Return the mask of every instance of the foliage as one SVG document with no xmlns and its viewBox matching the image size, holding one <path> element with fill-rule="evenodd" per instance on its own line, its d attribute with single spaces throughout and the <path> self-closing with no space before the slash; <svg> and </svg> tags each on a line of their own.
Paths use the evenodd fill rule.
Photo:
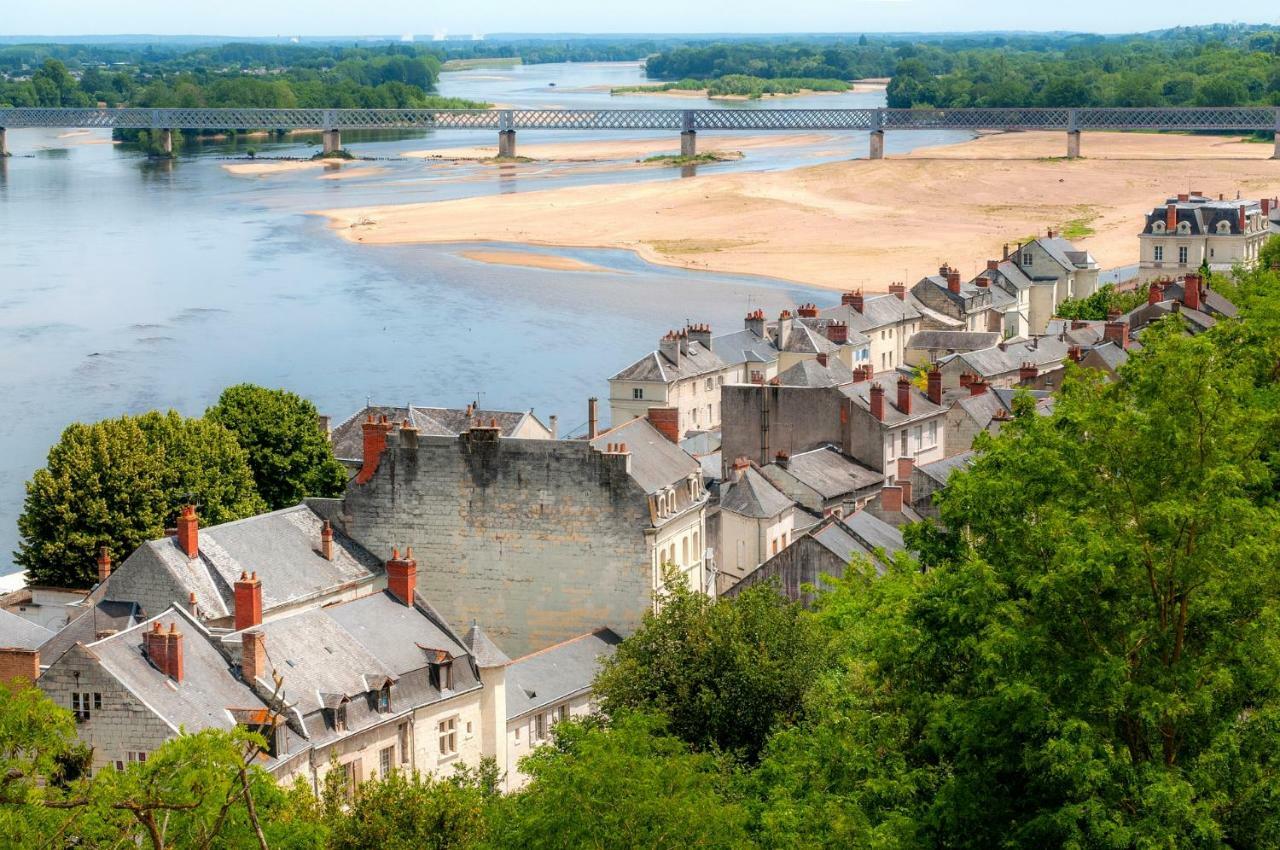
<svg viewBox="0 0 1280 850">
<path fill-rule="evenodd" d="M 553 744 L 539 749 L 522 761 L 522 769 L 532 777 L 524 791 L 498 802 L 493 812 L 491 847 L 517 850 L 556 850 L 566 847 L 630 848 L 682 850 L 689 847 L 738 848 L 748 845 L 746 809 L 733 797 L 727 768 L 710 755 L 690 752 L 686 744 L 666 732 L 664 721 L 651 715 L 622 713 L 606 724 L 598 720 L 570 721 L 556 725 Z"/>
<path fill-rule="evenodd" d="M 69 426 L 50 450 L 45 465 L 27 483 L 24 509 L 17 522 L 22 537 L 14 561 L 26 568 L 32 583 L 71 587 L 88 586 L 96 577 L 95 561 L 100 546 L 106 546 L 117 562 L 132 553 L 143 541 L 160 537 L 185 503 L 196 503 L 207 523 L 220 523 L 259 513 L 263 507 L 250 472 L 247 455 L 230 432 L 215 422 L 184 418 L 172 411 Z"/>
<path fill-rule="evenodd" d="M 460 771 L 456 776 L 444 779 L 396 770 L 385 776 L 363 782 L 350 806 L 346 811 L 331 811 L 329 818 L 331 832 L 328 845 L 333 850 L 360 850 L 371 846 L 386 850 L 449 850 L 472 847 L 486 834 L 487 807 L 493 796 L 495 764 L 490 760 L 488 770 Z M 331 770 L 329 774 L 342 778 L 342 770 Z"/>
<path fill-rule="evenodd" d="M 657 713 L 669 719 L 671 733 L 700 750 L 721 750 L 754 762 L 772 729 L 794 721 L 799 715 L 804 692 L 816 675 L 822 650 L 802 610 L 785 600 L 771 584 L 750 588 L 734 598 L 714 601 L 690 588 L 677 577 L 669 573 L 656 613 L 646 613 L 641 628 L 619 646 L 614 656 L 605 662 L 593 686 L 599 704 L 606 713 L 636 710 Z"/>
<path fill-rule="evenodd" d="M 706 91 L 709 97 L 745 97 L 757 99 L 765 95 L 792 94 L 808 91 L 842 92 L 850 89 L 850 84 L 842 80 L 809 78 L 768 78 L 737 74 L 709 79 L 686 79 L 675 82 L 646 85 L 615 87 L 610 93 L 618 94 L 672 91 Z"/>
<path fill-rule="evenodd" d="M 1112 284 L 1106 284 L 1084 299 L 1066 299 L 1057 307 L 1056 314 L 1059 318 L 1082 320 L 1106 320 L 1111 312 L 1126 313 L 1146 302 L 1148 295 L 1148 285 L 1144 284 L 1130 290 L 1120 291 Z"/>
<path fill-rule="evenodd" d="M 1280 235 L 1272 235 L 1260 249 L 1257 264 L 1259 268 L 1265 271 L 1280 271 Z"/>
<path fill-rule="evenodd" d="M 217 403 L 206 412 L 206 418 L 229 429 L 248 454 L 248 461 L 259 491 L 271 510 L 294 505 L 307 496 L 334 497 L 341 493 L 347 477 L 343 467 L 334 458 L 328 440 L 318 427 L 318 414 L 314 404 L 294 393 L 281 389 L 274 390 L 242 383 L 224 390 Z"/>
</svg>

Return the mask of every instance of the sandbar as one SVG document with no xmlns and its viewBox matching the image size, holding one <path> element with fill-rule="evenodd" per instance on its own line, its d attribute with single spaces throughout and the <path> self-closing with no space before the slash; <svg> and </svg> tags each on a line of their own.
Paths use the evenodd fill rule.
<svg viewBox="0 0 1280 850">
<path fill-rule="evenodd" d="M 718 172 L 689 179 L 621 185 L 572 187 L 438 202 L 332 210 L 323 213 L 342 237 L 367 244 L 494 242 L 630 249 L 652 262 L 694 269 L 761 275 L 834 288 L 884 291 L 894 281 L 913 282 L 946 262 L 974 275 L 1010 244 L 1054 228 L 1068 228 L 1104 269 L 1136 263 L 1142 216 L 1169 195 L 1190 190 L 1254 197 L 1274 194 L 1280 186 L 1271 146 L 1224 137 L 1122 133 L 1084 133 L 1082 160 L 1065 160 L 1065 133 L 1005 133 L 876 161 L 852 160 L 766 173 Z"/>
<path fill-rule="evenodd" d="M 633 161 L 655 155 L 679 153 L 680 142 L 677 134 L 673 133 L 669 138 L 635 139 L 604 139 L 583 141 L 517 144 L 517 154 L 534 160 L 578 162 L 625 160 Z M 834 137 L 829 134 L 809 134 L 779 134 L 752 136 L 737 136 L 725 134 L 699 134 L 698 146 L 701 151 L 737 151 L 830 143 Z M 451 160 L 481 160 L 496 157 L 496 145 L 443 148 L 406 152 L 403 157 Z"/>
<path fill-rule="evenodd" d="M 495 250 L 468 250 L 459 252 L 460 256 L 475 261 L 491 264 L 515 266 L 548 270 L 575 272 L 600 272 L 608 270 L 600 266 L 573 258 L 560 256 L 521 251 Z"/>
<path fill-rule="evenodd" d="M 259 161 L 224 164 L 221 167 L 232 175 L 251 177 L 264 177 L 280 174 L 313 169 L 328 169 L 334 172 L 341 172 L 343 166 L 360 162 L 356 160 L 328 159 L 318 160 L 279 160 Z M 338 177 L 337 173 L 325 176 Z M 361 173 L 372 173 L 367 170 Z"/>
</svg>

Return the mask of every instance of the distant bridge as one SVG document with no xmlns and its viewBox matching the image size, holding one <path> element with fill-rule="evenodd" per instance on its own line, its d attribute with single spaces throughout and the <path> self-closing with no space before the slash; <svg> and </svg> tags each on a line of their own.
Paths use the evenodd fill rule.
<svg viewBox="0 0 1280 850">
<path fill-rule="evenodd" d="M 1064 131 L 1067 135 L 1067 157 L 1079 157 L 1080 134 L 1087 130 L 1216 130 L 1275 133 L 1276 158 L 1280 159 L 1280 107 L 1220 107 L 1212 108 L 1119 108 L 771 109 L 741 108 L 691 109 L 273 109 L 22 108 L 0 109 L 0 154 L 4 150 L 4 129 L 32 127 L 142 129 L 159 131 L 170 150 L 172 129 L 205 129 L 270 130 L 311 129 L 323 132 L 325 151 L 339 150 L 341 130 L 497 130 L 500 156 L 515 156 L 515 135 L 518 130 L 668 130 L 681 132 L 681 154 L 694 155 L 698 131 L 865 131 L 870 133 L 870 158 L 884 158 L 884 133 L 889 130 L 1025 130 Z"/>
</svg>

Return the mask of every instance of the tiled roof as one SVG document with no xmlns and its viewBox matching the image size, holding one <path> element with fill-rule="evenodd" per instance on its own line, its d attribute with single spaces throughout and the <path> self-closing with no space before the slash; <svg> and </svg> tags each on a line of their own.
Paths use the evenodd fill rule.
<svg viewBox="0 0 1280 850">
<path fill-rule="evenodd" d="M 399 424 L 407 419 L 416 427 L 421 435 L 454 436 L 467 430 L 477 419 L 486 425 L 496 420 L 502 436 L 510 437 L 527 418 L 537 419 L 531 411 L 469 410 L 464 409 L 421 407 L 369 406 L 357 412 L 334 428 L 330 438 L 335 458 L 351 462 L 359 462 L 363 455 L 363 424 L 371 414 L 377 419 L 384 415 L 393 423 Z"/>
<path fill-rule="evenodd" d="M 769 518 L 777 516 L 795 504 L 753 466 L 748 466 L 735 480 L 732 475 L 721 485 L 720 496 L 720 504 L 721 510 L 752 518 Z"/>
<path fill-rule="evenodd" d="M 631 455 L 631 476 L 648 494 L 656 493 L 699 472 L 699 462 L 664 436 L 646 418 L 638 417 L 599 435 L 591 444 L 598 450 L 603 452 L 610 443 L 625 443 Z"/>
<path fill-rule="evenodd" d="M 612 656 L 622 639 L 607 627 L 588 633 L 516 659 L 506 670 L 507 719 L 512 720 L 537 709 L 564 700 L 589 688 L 603 659 Z"/>
</svg>

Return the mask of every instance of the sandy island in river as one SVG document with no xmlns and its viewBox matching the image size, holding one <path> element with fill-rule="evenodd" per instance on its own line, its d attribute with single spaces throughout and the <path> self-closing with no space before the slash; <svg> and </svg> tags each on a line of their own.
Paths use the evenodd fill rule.
<svg viewBox="0 0 1280 850">
<path fill-rule="evenodd" d="M 522 251 L 490 250 L 467 250 L 459 252 L 460 256 L 475 261 L 491 264 L 508 265 L 558 271 L 585 272 L 596 272 L 607 271 L 603 267 L 573 258 Z"/>
<path fill-rule="evenodd" d="M 254 177 L 264 177 L 279 174 L 316 169 L 326 169 L 332 172 L 323 176 L 328 179 L 340 179 L 346 177 L 368 175 L 385 171 L 382 167 L 366 166 L 362 160 L 324 159 L 316 160 L 276 160 L 243 162 L 231 164 L 222 164 L 222 168 L 232 175 Z"/>
<path fill-rule="evenodd" d="M 679 153 L 680 142 L 677 135 L 672 134 L 670 138 L 616 140 L 610 139 L 552 143 L 517 144 L 517 155 L 539 161 L 570 161 L 577 162 L 643 159 L 654 155 Z M 737 136 L 722 134 L 700 134 L 698 140 L 698 148 L 703 151 L 748 151 L 757 149 L 830 143 L 834 137 L 826 134 Z M 406 152 L 403 157 L 454 160 L 476 160 L 493 158 L 498 153 L 495 145 L 444 148 Z"/>
<path fill-rule="evenodd" d="M 946 261 L 973 275 L 1006 244 L 1043 231 L 1048 226 L 1092 229 L 1094 235 L 1075 239 L 1106 268 L 1137 262 L 1137 234 L 1144 213 L 1168 195 L 1192 189 L 1256 197 L 1280 189 L 1280 170 L 1269 158 L 1273 147 L 1226 137 L 1108 133 L 1085 133 L 1082 160 L 1064 161 L 1065 137 L 1060 133 L 1008 133 L 878 161 L 855 160 L 766 173 L 716 173 L 685 180 L 575 187 L 428 203 L 324 211 L 342 237 L 366 244 L 499 241 L 506 243 L 633 249 L 652 262 L 719 272 L 759 274 L 836 288 L 859 286 L 882 292 L 894 280 L 914 281 Z"/>
</svg>

